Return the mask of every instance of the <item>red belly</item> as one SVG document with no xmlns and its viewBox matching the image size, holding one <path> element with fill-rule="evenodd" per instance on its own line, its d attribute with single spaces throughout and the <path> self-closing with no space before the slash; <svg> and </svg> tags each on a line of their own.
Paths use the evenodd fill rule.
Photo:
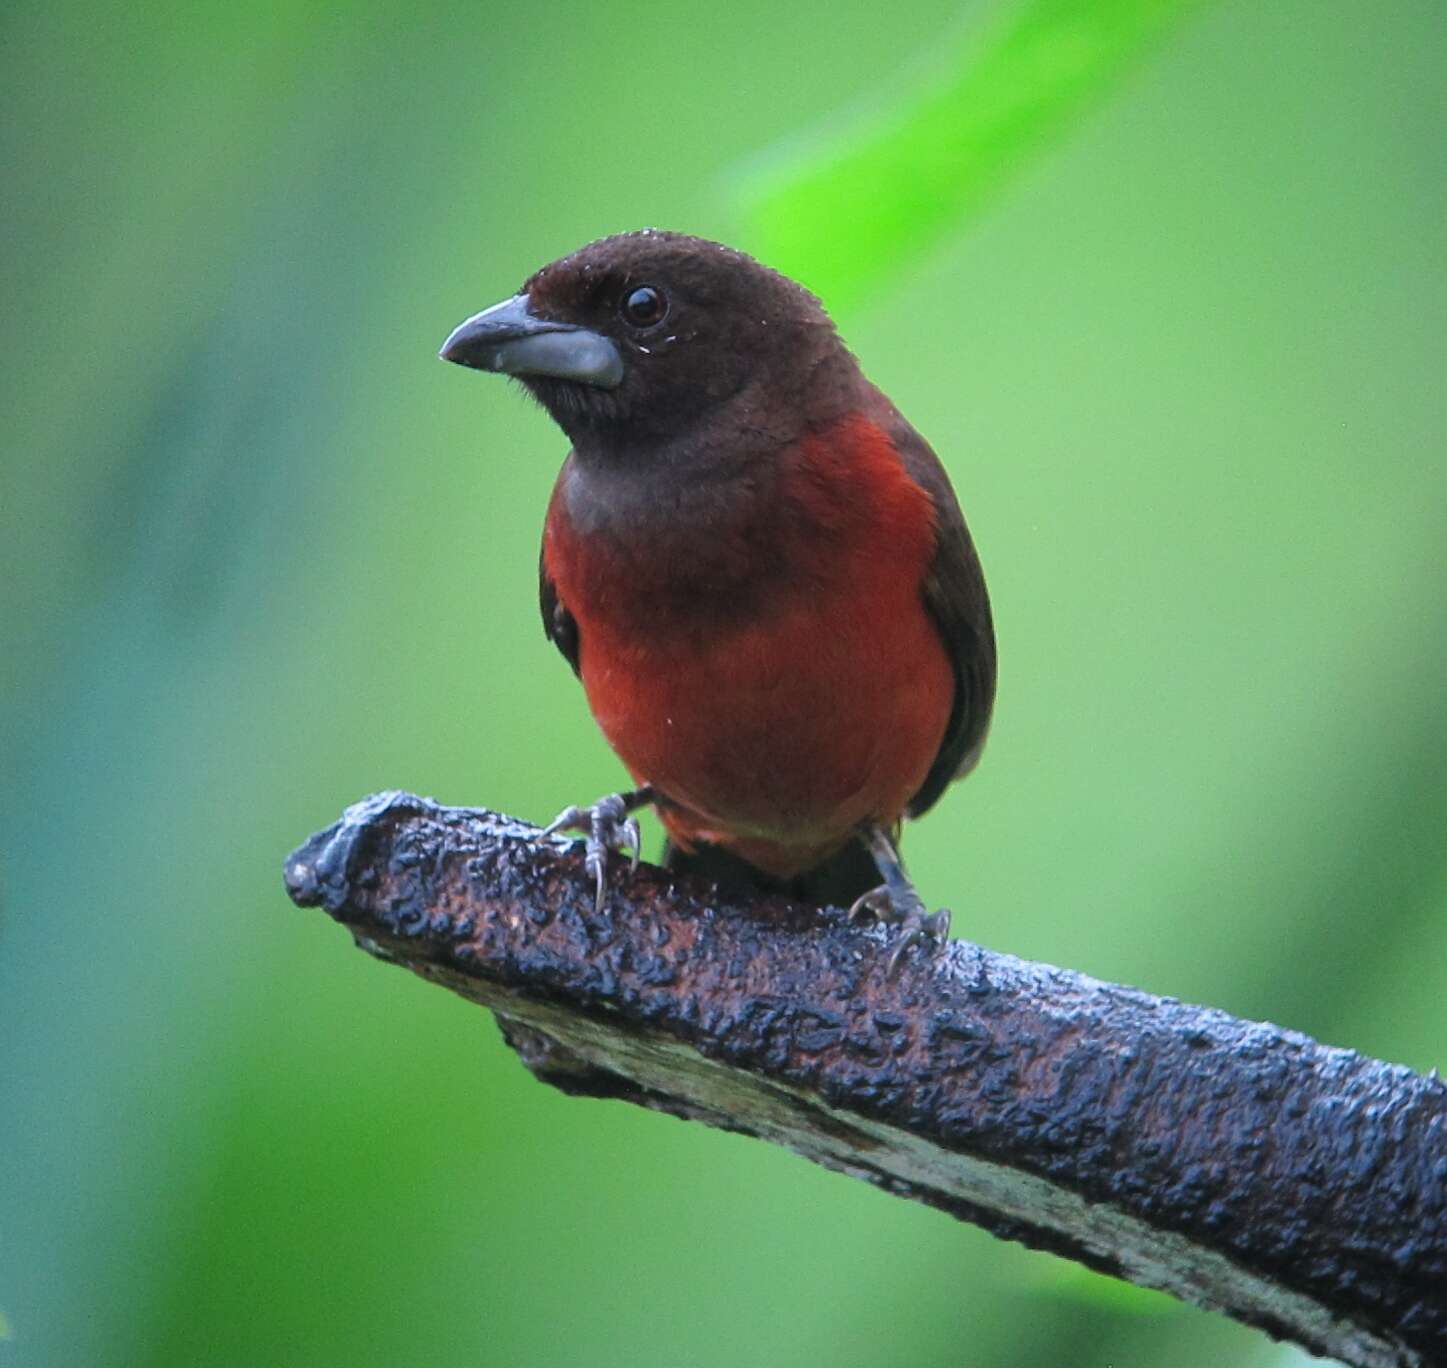
<svg viewBox="0 0 1447 1368">
<path fill-rule="evenodd" d="M 931 497 L 909 477 L 881 429 L 858 417 L 781 452 L 767 496 L 726 502 L 698 526 L 617 524 L 583 536 L 574 527 L 566 468 L 550 508 L 543 552 L 547 573 L 578 626 L 582 676 L 592 710 L 605 735 L 637 780 L 654 783 L 667 800 L 659 811 L 672 836 L 687 845 L 700 838 L 726 847 L 779 877 L 806 871 L 835 850 L 866 820 L 896 824 L 936 758 L 952 708 L 955 682 L 945 646 L 921 596 L 936 543 Z"/>
<path fill-rule="evenodd" d="M 616 641 L 597 631 L 584 647 L 584 681 L 594 716 L 635 779 L 653 782 L 677 807 L 661 810 L 670 832 L 686 844 L 700 838 L 730 847 L 761 868 L 782 876 L 807 870 L 835 849 L 865 820 L 897 823 L 939 750 L 953 699 L 953 676 L 936 628 L 916 591 L 863 596 L 853 591 L 799 603 L 765 622 L 711 639 L 705 647 Z"/>
</svg>

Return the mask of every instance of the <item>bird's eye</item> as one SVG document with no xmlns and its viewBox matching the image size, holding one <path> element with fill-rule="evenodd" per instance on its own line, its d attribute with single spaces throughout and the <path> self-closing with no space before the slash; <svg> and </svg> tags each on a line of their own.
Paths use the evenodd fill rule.
<svg viewBox="0 0 1447 1368">
<path fill-rule="evenodd" d="M 662 292 L 655 287 L 643 285 L 632 289 L 623 300 L 621 312 L 628 323 L 636 327 L 649 327 L 661 321 L 667 311 L 667 302 Z"/>
</svg>

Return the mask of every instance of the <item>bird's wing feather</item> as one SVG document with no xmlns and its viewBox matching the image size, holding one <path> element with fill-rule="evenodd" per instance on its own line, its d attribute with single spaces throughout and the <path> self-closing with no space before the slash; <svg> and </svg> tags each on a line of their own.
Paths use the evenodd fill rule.
<svg viewBox="0 0 1447 1368">
<path fill-rule="evenodd" d="M 580 638 L 577 621 L 558 595 L 556 587 L 547 570 L 545 560 L 540 557 L 539 572 L 539 596 L 544 632 L 565 658 L 576 675 L 580 675 Z"/>
<path fill-rule="evenodd" d="M 929 444 L 891 407 L 885 426 L 910 476 L 931 495 L 937 515 L 937 548 L 923 587 L 923 599 L 943 638 L 955 676 L 954 703 L 939 752 L 924 781 L 908 807 L 910 817 L 918 817 L 930 808 L 951 782 L 969 772 L 977 762 L 987 734 L 994 699 L 996 676 L 996 650 L 989 600 L 979 560 L 947 474 Z"/>
</svg>

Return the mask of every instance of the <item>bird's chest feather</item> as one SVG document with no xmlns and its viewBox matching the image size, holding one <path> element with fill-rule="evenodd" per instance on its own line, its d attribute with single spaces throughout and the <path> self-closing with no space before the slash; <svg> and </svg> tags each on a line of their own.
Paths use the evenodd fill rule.
<svg viewBox="0 0 1447 1368">
<path fill-rule="evenodd" d="M 921 587 L 934 550 L 934 515 L 930 497 L 909 478 L 881 432 L 863 420 L 851 420 L 784 451 L 761 479 L 682 502 L 677 511 L 640 507 L 633 517 L 593 518 L 561 478 L 550 509 L 544 543 L 545 567 L 579 628 L 581 673 L 592 710 L 607 738 L 636 777 L 649 780 L 695 816 L 691 833 L 714 839 L 721 833 L 827 840 L 868 818 L 896 819 L 934 759 L 953 701 L 953 678 L 938 631 L 922 604 Z"/>
</svg>

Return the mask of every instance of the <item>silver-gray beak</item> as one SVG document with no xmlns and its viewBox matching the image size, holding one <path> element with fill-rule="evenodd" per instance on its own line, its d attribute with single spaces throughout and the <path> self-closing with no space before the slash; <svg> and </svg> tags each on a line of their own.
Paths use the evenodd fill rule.
<svg viewBox="0 0 1447 1368">
<path fill-rule="evenodd" d="M 518 376 L 548 376 L 611 390 L 623 380 L 623 358 L 616 345 L 603 335 L 575 325 L 540 318 L 531 312 L 529 297 L 521 293 L 467 319 L 450 334 L 440 351 L 440 358 L 472 368 Z"/>
</svg>

